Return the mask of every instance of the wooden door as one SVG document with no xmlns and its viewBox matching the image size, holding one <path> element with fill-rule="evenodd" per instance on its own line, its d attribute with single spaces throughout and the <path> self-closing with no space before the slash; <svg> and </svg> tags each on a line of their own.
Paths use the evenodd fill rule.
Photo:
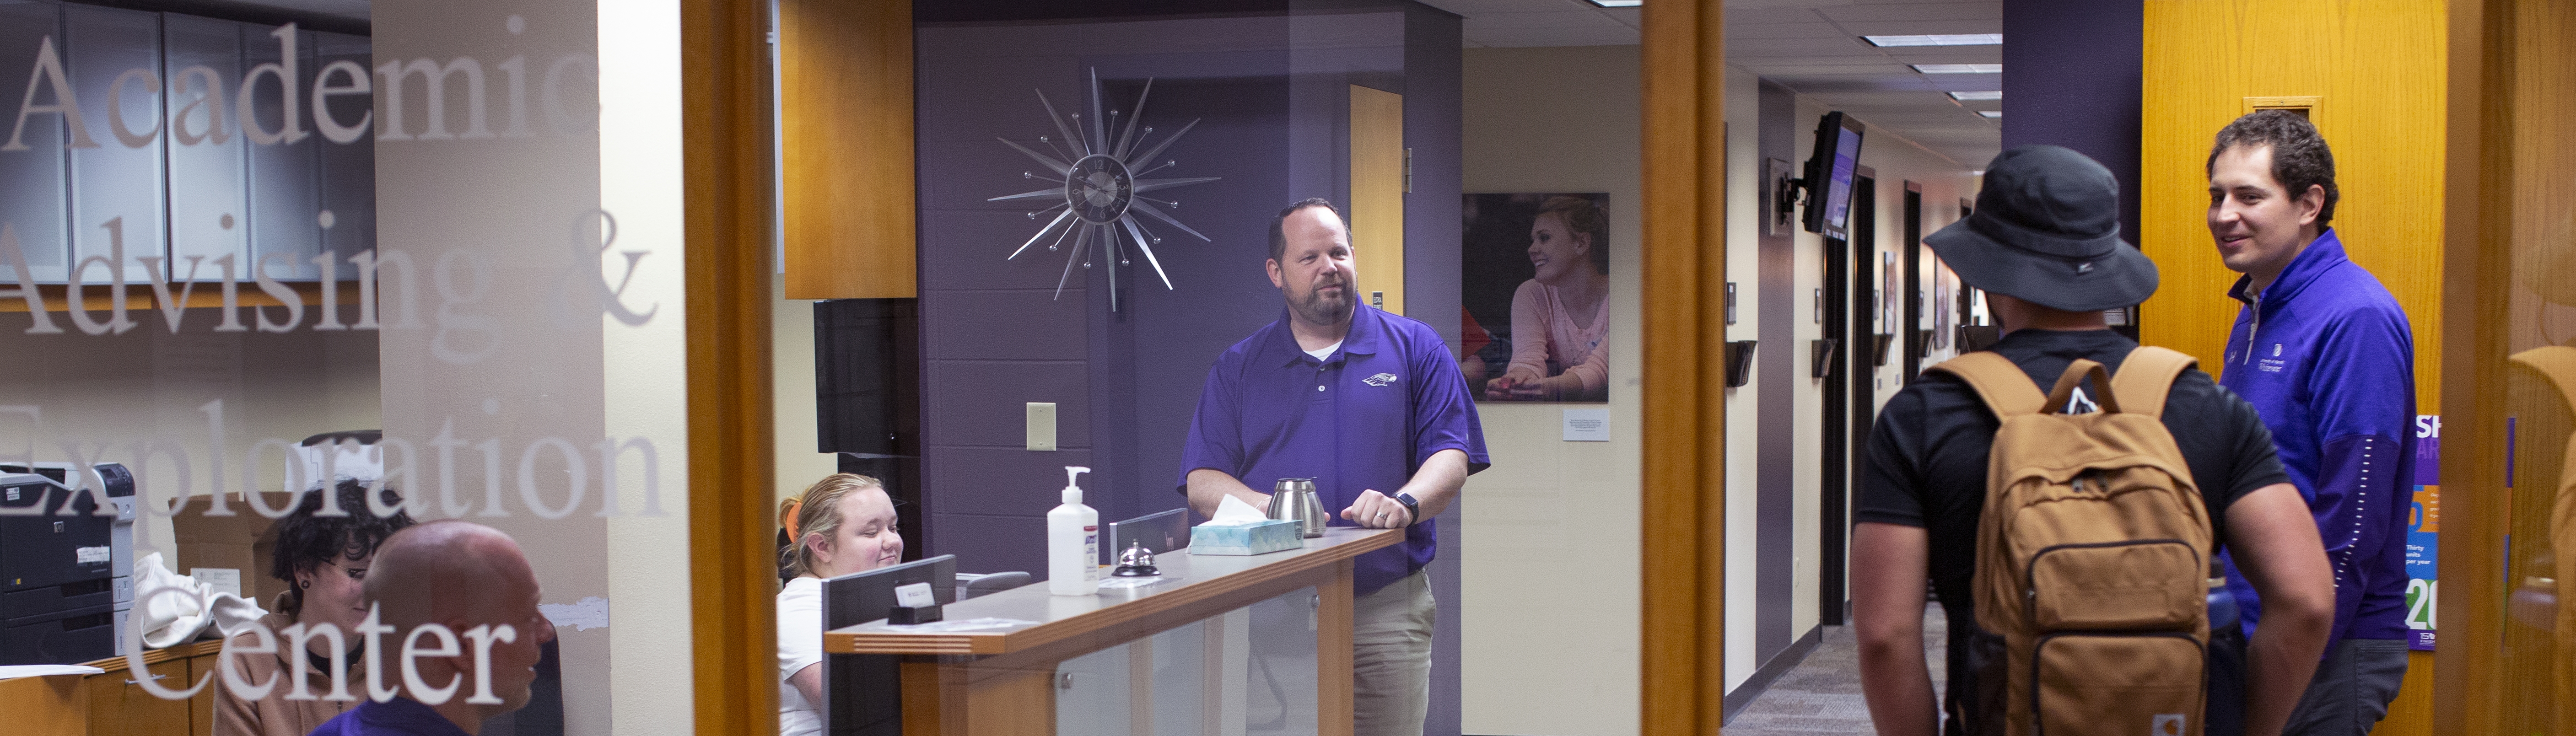
<svg viewBox="0 0 2576 736">
<path fill-rule="evenodd" d="M 1349 136 L 1350 142 L 1349 221 L 1360 297 L 1391 313 L 1404 314 L 1404 209 L 1408 180 L 1408 153 L 1403 140 L 1403 95 L 1352 84 L 1350 88 Z"/>
</svg>

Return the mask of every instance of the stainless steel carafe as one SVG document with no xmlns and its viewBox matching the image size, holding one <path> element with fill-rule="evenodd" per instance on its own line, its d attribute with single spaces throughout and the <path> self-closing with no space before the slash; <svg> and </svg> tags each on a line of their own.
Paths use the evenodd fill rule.
<svg viewBox="0 0 2576 736">
<path fill-rule="evenodd" d="M 1321 502 L 1312 478 L 1282 478 L 1277 481 L 1267 509 L 1267 516 L 1272 519 L 1296 521 L 1303 538 L 1323 537 L 1329 518 Z"/>
</svg>

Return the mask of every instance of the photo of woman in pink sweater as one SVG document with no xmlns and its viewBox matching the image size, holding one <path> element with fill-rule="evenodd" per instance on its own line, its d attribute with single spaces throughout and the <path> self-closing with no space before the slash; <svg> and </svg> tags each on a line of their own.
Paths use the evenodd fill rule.
<svg viewBox="0 0 2576 736">
<path fill-rule="evenodd" d="M 1484 398 L 1491 400 L 1575 402 L 1605 402 L 1608 370 L 1608 250 L 1607 215 L 1592 197 L 1559 195 L 1544 198 L 1530 222 L 1525 255 L 1534 272 L 1514 290 L 1510 304 L 1509 359 L 1498 375 L 1484 381 Z"/>
</svg>

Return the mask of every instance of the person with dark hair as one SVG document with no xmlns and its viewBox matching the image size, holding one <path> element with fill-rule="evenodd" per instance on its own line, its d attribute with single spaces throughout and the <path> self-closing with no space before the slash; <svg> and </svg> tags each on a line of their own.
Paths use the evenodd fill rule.
<svg viewBox="0 0 2576 736">
<path fill-rule="evenodd" d="M 1405 530 L 1403 542 L 1358 556 L 1352 573 L 1353 733 L 1368 736 L 1422 733 L 1429 702 L 1430 652 L 1436 607 L 1424 569 L 1436 550 L 1435 517 L 1457 498 L 1468 475 L 1489 465 L 1471 391 L 1443 339 L 1427 324 L 1370 307 L 1357 299 L 1349 227 L 1328 201 L 1310 198 L 1289 206 L 1273 222 L 1267 273 L 1286 303 L 1280 317 L 1222 353 L 1210 369 L 1185 442 L 1178 489 L 1197 513 L 1212 517 L 1227 495 L 1266 508 L 1269 496 L 1250 487 L 1283 478 L 1312 478 L 1327 510 L 1339 509 L 1331 525 Z"/>
<path fill-rule="evenodd" d="M 2387 713 L 2407 669 L 2404 543 L 2409 501 L 2404 485 L 2413 483 L 2415 396 L 2412 337 L 2408 316 L 2378 279 L 2351 260 L 2332 222 L 2339 196 L 2332 153 L 2312 123 L 2294 111 L 2270 110 L 2244 115 L 2218 132 L 2207 163 L 2210 229 L 2225 267 L 2243 274 L 2228 294 L 2243 303 L 2225 351 L 2221 383 L 2256 406 L 2275 438 L 2282 463 L 2307 503 L 2334 568 L 2337 586 L 2331 644 L 2293 719 L 2291 733 L 2364 735 Z M 2241 575 L 2230 573 L 2230 585 L 2249 628 L 2264 614 L 2263 604 Z"/>
<path fill-rule="evenodd" d="M 2274 598 L 2277 613 L 2245 637 L 2242 681 L 2211 677 L 2204 712 L 2173 714 L 2174 721 L 2100 725 L 2083 733 L 2168 733 L 2239 733 L 2260 736 L 2295 732 L 2282 730 L 2324 647 L 2332 590 L 2325 557 L 2298 493 L 2281 467 L 2262 417 L 2199 369 L 2180 367 L 2153 408 L 2116 399 L 2149 395 L 2116 387 L 2140 345 L 2109 329 L 2103 311 L 2141 303 L 2161 284 L 2157 266 L 2120 235 L 2118 186 L 2110 171 L 2077 151 L 2031 144 L 2004 151 L 1990 162 L 1972 214 L 1922 239 L 1968 285 L 1984 290 L 2004 333 L 1999 341 L 1950 367 L 2001 357 L 2028 378 L 2029 405 L 2055 414 L 2140 413 L 2163 427 L 2150 441 L 2170 443 L 2159 459 L 2169 480 L 2186 483 L 2210 541 L 2242 561 L 2257 590 Z M 1984 608 L 2003 596 L 1980 598 L 1983 544 L 1999 542 L 2010 508 L 1987 517 L 1995 475 L 2016 470 L 1994 464 L 1996 448 L 2010 445 L 2004 415 L 2023 428 L 2037 416 L 1997 411 L 1966 372 L 1928 371 L 1889 400 L 1874 425 L 1855 482 L 1850 590 L 1863 693 L 1878 735 L 1911 736 L 2005 733 L 2019 694 L 2007 668 L 2009 640 L 1986 623 L 2010 623 L 2025 613 Z M 1946 681 L 1937 701 L 1924 654 L 1926 581 L 1948 619 Z M 2083 359 L 2101 364 L 2113 381 L 2070 384 L 2062 402 L 2050 407 L 2040 392 Z M 2136 602 L 2113 591 L 2148 590 L 2141 578 L 2089 580 L 2069 597 Z M 2187 598 L 2202 600 L 2205 569 L 2195 549 L 2187 573 Z M 2203 666 L 2223 671 L 2235 659 L 2213 646 Z M 2011 732 L 2026 733 L 2036 719 L 2024 719 Z M 2011 593 L 2036 591 L 2015 580 Z"/>
<path fill-rule="evenodd" d="M 368 483 L 346 477 L 333 486 L 317 485 L 301 494 L 296 508 L 276 523 L 270 575 L 290 586 L 271 603 L 274 611 L 257 622 L 273 633 L 301 624 L 309 631 L 326 624 L 336 628 L 341 637 L 311 636 L 300 646 L 290 646 L 290 635 L 281 635 L 274 643 L 275 654 L 233 657 L 246 682 L 259 683 L 277 675 L 280 685 L 258 701 L 241 700 L 229 687 L 214 687 L 214 733 L 218 736 L 301 736 L 357 704 L 366 694 L 357 627 L 368 615 L 360 592 L 380 543 L 413 523 L 396 491 L 387 487 L 377 491 L 377 506 L 393 509 L 390 515 L 377 516 L 368 504 Z M 236 634 L 226 646 L 256 647 L 255 635 L 247 631 Z M 293 697 L 298 679 L 309 681 L 311 699 Z M 337 514 L 323 514 L 326 493 L 333 495 Z"/>
<path fill-rule="evenodd" d="M 1600 207 L 1585 197 L 1553 196 L 1542 203 L 1532 223 L 1528 252 L 1535 269 L 1533 277 L 1519 286 L 1512 300 L 1512 356 L 1503 374 L 1486 382 L 1487 397 L 1491 399 L 1605 401 L 1608 378 L 1608 249 L 1607 218 Z"/>
</svg>

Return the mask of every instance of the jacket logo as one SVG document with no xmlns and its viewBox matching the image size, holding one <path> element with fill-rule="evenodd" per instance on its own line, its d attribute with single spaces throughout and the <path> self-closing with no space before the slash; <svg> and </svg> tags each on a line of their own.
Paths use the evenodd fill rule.
<svg viewBox="0 0 2576 736">
<path fill-rule="evenodd" d="M 1364 379 L 1365 384 L 1375 387 L 1381 387 L 1389 385 L 1398 381 L 1399 377 L 1390 373 L 1380 373 Z"/>
<path fill-rule="evenodd" d="M 2272 357 L 2279 357 L 2282 353 L 2283 345 L 2277 342 L 2272 353 Z"/>
<path fill-rule="evenodd" d="M 2184 730 L 2185 718 L 2184 714 L 2157 714 L 2153 716 L 2150 733 L 2156 736 L 2182 736 Z"/>
</svg>

